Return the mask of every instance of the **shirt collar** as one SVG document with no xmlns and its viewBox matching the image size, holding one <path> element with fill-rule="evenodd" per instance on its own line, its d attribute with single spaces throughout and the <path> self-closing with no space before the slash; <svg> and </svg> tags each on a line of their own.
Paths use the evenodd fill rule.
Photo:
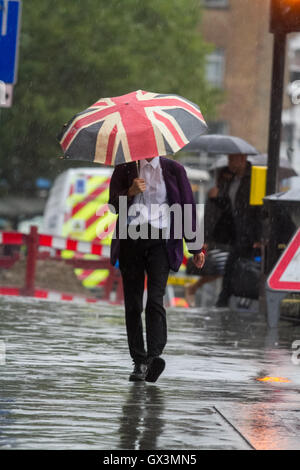
<svg viewBox="0 0 300 470">
<path fill-rule="evenodd" d="M 147 165 L 151 165 L 155 170 L 159 164 L 159 157 L 157 157 L 159 156 L 155 157 L 149 162 L 145 159 L 141 160 L 140 162 L 141 168 L 143 168 Z"/>
</svg>

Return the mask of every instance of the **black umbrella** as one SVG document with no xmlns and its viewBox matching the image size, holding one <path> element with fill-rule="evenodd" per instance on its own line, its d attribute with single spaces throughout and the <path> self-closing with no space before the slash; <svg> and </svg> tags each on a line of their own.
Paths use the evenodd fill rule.
<svg viewBox="0 0 300 470">
<path fill-rule="evenodd" d="M 219 154 L 235 154 L 256 155 L 259 153 L 254 147 L 244 140 L 238 137 L 227 135 L 209 134 L 211 135 L 200 136 L 193 140 L 181 150 L 186 151 L 197 152 L 204 151 L 208 153 Z"/>
<path fill-rule="evenodd" d="M 297 176 L 297 173 L 292 166 L 290 162 L 287 158 L 283 157 L 280 157 L 279 164 L 279 178 L 280 180 L 294 176 Z M 261 154 L 263 155 L 252 156 L 254 157 L 249 157 L 248 159 L 253 165 L 260 166 L 267 166 L 268 164 L 268 155 L 266 154 Z"/>
</svg>

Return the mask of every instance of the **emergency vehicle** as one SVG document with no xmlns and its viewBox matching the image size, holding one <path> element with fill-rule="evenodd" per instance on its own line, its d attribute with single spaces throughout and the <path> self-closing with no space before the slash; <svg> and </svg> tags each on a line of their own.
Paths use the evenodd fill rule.
<svg viewBox="0 0 300 470">
<path fill-rule="evenodd" d="M 109 194 L 109 185 L 113 169 L 109 168 L 78 168 L 67 170 L 57 177 L 51 189 L 45 208 L 43 220 L 43 232 L 47 234 L 57 235 L 74 239 L 110 245 L 116 221 L 116 216 L 109 211 L 107 205 Z M 108 270 L 92 270 L 76 269 L 75 272 L 86 288 L 94 288 L 103 285 L 108 274 Z M 67 257 L 72 257 L 75 253 L 64 251 L 62 256 Z M 93 255 L 84 255 L 85 258 L 93 259 Z"/>
</svg>

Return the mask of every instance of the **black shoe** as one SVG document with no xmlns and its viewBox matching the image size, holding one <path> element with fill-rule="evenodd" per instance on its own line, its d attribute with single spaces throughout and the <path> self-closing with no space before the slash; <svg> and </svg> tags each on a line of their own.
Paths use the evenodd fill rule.
<svg viewBox="0 0 300 470">
<path fill-rule="evenodd" d="M 163 371 L 165 367 L 165 362 L 162 358 L 158 357 L 154 357 L 150 362 L 148 372 L 145 380 L 148 382 L 156 382 L 159 377 Z"/>
<path fill-rule="evenodd" d="M 251 299 L 247 298 L 241 298 L 238 304 L 238 308 L 249 309 L 251 305 L 252 301 Z"/>
<path fill-rule="evenodd" d="M 144 381 L 146 377 L 147 371 L 148 373 L 148 368 L 147 364 L 140 364 L 136 363 L 134 367 L 134 369 L 129 378 L 129 381 Z"/>
</svg>

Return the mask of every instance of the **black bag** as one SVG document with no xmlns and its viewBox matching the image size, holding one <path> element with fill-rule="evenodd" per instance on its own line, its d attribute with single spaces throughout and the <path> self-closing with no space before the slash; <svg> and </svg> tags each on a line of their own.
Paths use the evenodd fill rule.
<svg viewBox="0 0 300 470">
<path fill-rule="evenodd" d="M 259 299 L 259 291 L 261 270 L 260 263 L 250 259 L 243 258 L 239 258 L 235 263 L 232 271 L 231 284 L 231 291 L 232 295 L 239 297 L 243 297 L 251 299 Z"/>
</svg>

